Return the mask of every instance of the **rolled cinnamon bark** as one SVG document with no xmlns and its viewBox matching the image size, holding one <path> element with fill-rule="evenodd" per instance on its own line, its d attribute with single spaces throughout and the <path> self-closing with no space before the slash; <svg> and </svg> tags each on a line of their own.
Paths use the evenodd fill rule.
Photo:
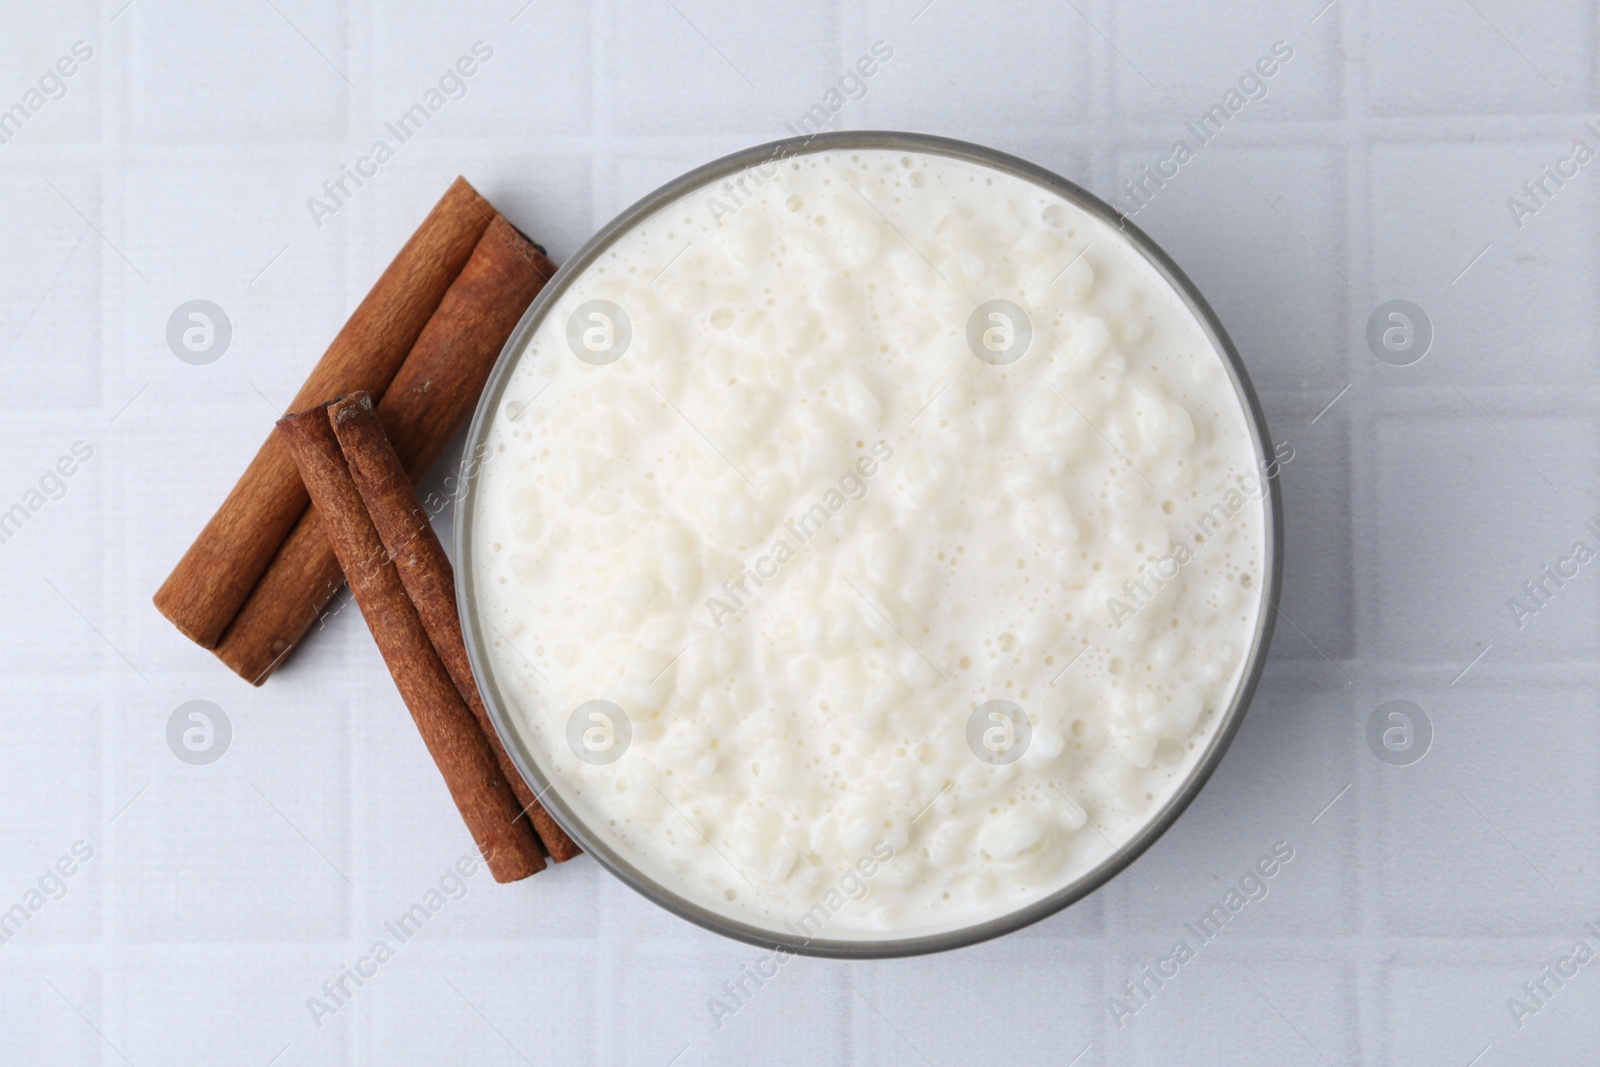
<svg viewBox="0 0 1600 1067">
<path fill-rule="evenodd" d="M 494 218 L 493 207 L 459 176 L 357 307 L 295 397 L 291 412 L 356 389 L 382 396 Z M 307 507 L 307 495 L 281 439 L 271 434 L 220 507 L 154 597 L 155 606 L 185 635 L 205 648 L 213 648 Z"/>
<path fill-rule="evenodd" d="M 479 240 L 468 263 L 451 286 L 376 408 L 380 420 L 412 482 L 424 475 L 470 415 L 499 354 L 525 309 L 556 269 L 541 250 L 498 215 Z M 215 649 L 219 659 L 246 680 L 259 686 L 304 636 L 339 589 L 344 579 L 317 515 L 307 511 L 277 553 Z M 331 393 L 316 398 L 317 403 L 339 394 Z"/>
<path fill-rule="evenodd" d="M 331 404 L 327 411 L 348 467 L 386 551 L 394 565 L 432 643 L 462 698 L 477 720 L 513 790 L 554 862 L 566 862 L 582 851 L 541 806 L 502 745 L 473 676 L 461 628 L 452 567 L 403 466 L 365 394 L 353 394 Z"/>
<path fill-rule="evenodd" d="M 485 737 L 438 656 L 393 562 L 389 559 L 348 468 L 331 423 L 326 405 L 289 416 L 277 422 L 277 429 L 299 471 L 379 649 L 418 728 L 496 882 L 516 881 L 544 869 L 545 864 L 538 842 Z"/>
</svg>

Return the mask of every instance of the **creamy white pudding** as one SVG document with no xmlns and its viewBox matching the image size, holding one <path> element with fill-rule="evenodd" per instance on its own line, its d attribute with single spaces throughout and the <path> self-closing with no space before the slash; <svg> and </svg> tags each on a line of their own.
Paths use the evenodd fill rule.
<svg viewBox="0 0 1600 1067">
<path fill-rule="evenodd" d="M 493 676 L 529 746 L 581 821 L 649 877 L 692 903 L 761 928 L 826 939 L 893 939 L 967 926 L 1034 902 L 1102 863 L 1170 800 L 1240 686 L 1262 607 L 1267 482 L 1277 468 L 1259 461 L 1236 383 L 1183 300 L 1120 233 L 1044 186 L 942 154 L 832 150 L 777 160 L 659 208 L 575 276 L 526 343 L 491 421 L 471 506 L 476 605 Z"/>
</svg>

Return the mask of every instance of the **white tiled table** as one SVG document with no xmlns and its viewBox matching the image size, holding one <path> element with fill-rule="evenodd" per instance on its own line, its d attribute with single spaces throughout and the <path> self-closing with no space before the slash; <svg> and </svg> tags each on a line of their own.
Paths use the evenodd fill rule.
<svg viewBox="0 0 1600 1067">
<path fill-rule="evenodd" d="M 1506 1004 L 1600 920 L 1599 567 L 1586 568 L 1519 632 L 1505 601 L 1567 550 L 1597 511 L 1596 211 L 1600 162 L 1589 164 L 1518 230 L 1505 203 L 1599 118 L 1593 6 L 1484 0 L 1178 2 L 715 4 L 700 1 L 455 3 L 399 15 L 374 2 L 103 0 L 0 14 L 0 109 L 15 103 L 79 39 L 95 54 L 0 153 L 0 510 L 11 506 L 80 440 L 94 453 L 1 549 L 0 908 L 8 907 L 81 840 L 94 854 L 0 951 L 0 1060 L 7 1064 L 617 1063 L 974 1064 L 1576 1064 L 1600 1049 L 1600 961 L 1584 968 L 1518 1029 Z M 895 54 L 836 124 L 946 133 L 1021 154 L 1112 198 L 1280 39 L 1295 56 L 1138 217 L 1216 304 L 1260 387 L 1275 437 L 1296 448 L 1282 479 L 1288 530 L 1283 618 L 1260 695 L 1232 751 L 1192 810 L 1128 873 L 1066 914 L 998 942 L 944 956 L 872 965 L 799 960 L 719 1030 L 705 1002 L 759 954 L 668 917 L 583 860 L 509 889 L 479 877 L 335 1016 L 317 1027 L 305 1004 L 471 846 L 357 616 L 344 612 L 262 690 L 245 687 L 156 616 L 149 595 L 236 476 L 354 302 L 450 178 L 461 172 L 562 258 L 614 213 L 665 179 L 729 150 L 776 137 L 880 38 Z M 305 203 L 477 39 L 495 50 L 469 87 L 319 229 Z M 1296 849 L 1265 900 L 1251 905 L 1119 1030 L 1107 1003 L 1278 840 Z M 1434 350 L 1415 367 L 1382 365 L 1364 343 L 1367 315 L 1392 297 L 1417 301 L 1435 324 Z M 229 353 L 209 367 L 180 363 L 163 340 L 168 314 L 194 297 L 220 303 L 236 329 Z M 1433 750 L 1411 767 L 1380 763 L 1365 743 L 1367 717 L 1389 699 L 1415 700 L 1433 721 Z M 192 768 L 166 748 L 167 716 L 191 698 L 223 705 L 235 732 L 223 761 Z"/>
</svg>

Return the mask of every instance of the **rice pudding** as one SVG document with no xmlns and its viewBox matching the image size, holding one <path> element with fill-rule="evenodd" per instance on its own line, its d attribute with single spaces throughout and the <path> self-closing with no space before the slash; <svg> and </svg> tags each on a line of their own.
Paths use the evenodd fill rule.
<svg viewBox="0 0 1600 1067">
<path fill-rule="evenodd" d="M 572 278 L 526 341 L 486 428 L 469 535 L 477 613 L 492 675 L 528 747 L 586 828 L 671 892 L 720 915 L 790 936 L 882 940 L 966 927 L 1037 901 L 1099 865 L 1159 811 L 1191 770 L 1241 683 L 1262 609 L 1267 485 L 1284 457 L 1259 456 L 1236 381 L 1181 297 L 1119 231 L 1047 188 L 1005 172 L 940 154 L 826 149 L 768 161 L 656 209 Z"/>
</svg>

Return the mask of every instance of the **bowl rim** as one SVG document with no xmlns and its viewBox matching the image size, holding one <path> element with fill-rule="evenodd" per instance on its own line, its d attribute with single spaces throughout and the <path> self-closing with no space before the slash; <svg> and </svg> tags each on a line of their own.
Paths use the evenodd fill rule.
<svg viewBox="0 0 1600 1067">
<path fill-rule="evenodd" d="M 650 877 L 586 828 L 512 723 L 489 660 L 475 602 L 472 560 L 473 492 L 487 434 L 519 356 L 544 317 L 583 271 L 639 222 L 667 204 L 730 175 L 767 163 L 825 151 L 888 150 L 943 156 L 995 169 L 1046 188 L 1117 229 L 1181 298 L 1224 363 L 1241 404 L 1257 460 L 1263 464 L 1272 458 L 1271 440 L 1261 403 L 1234 345 L 1208 301 L 1166 252 L 1122 213 L 1084 188 L 1036 164 L 988 147 L 941 136 L 897 131 L 841 131 L 786 138 L 744 148 L 685 172 L 632 204 L 599 230 L 549 281 L 527 309 L 503 348 L 480 397 L 467 434 L 454 517 L 453 547 L 457 566 L 457 600 L 469 661 L 498 736 L 516 767 L 552 816 L 594 859 L 636 892 L 681 918 L 713 932 L 776 952 L 827 958 L 882 959 L 928 954 L 966 947 L 1020 930 L 1085 898 L 1129 866 L 1175 823 L 1211 777 L 1238 731 L 1264 671 L 1282 579 L 1282 510 L 1274 478 L 1264 479 L 1263 600 L 1240 682 L 1193 768 L 1159 811 L 1099 864 L 1048 895 L 1005 914 L 970 925 L 910 937 L 872 940 L 794 937 L 734 919 L 682 897 Z"/>
</svg>

